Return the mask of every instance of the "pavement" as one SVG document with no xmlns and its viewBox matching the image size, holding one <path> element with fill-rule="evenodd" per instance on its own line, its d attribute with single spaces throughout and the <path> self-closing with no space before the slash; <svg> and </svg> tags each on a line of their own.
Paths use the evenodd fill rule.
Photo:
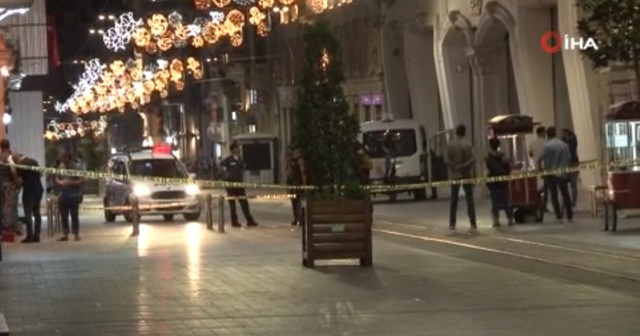
<svg viewBox="0 0 640 336">
<path fill-rule="evenodd" d="M 329 262 L 313 270 L 301 267 L 300 232 L 289 227 L 290 209 L 287 201 L 257 200 L 251 206 L 261 226 L 254 229 L 230 229 L 224 234 L 206 230 L 203 222 L 171 223 L 144 217 L 140 236 L 132 239 L 128 222 L 102 223 L 100 211 L 84 211 L 81 242 L 59 243 L 48 237 L 39 245 L 4 244 L 4 261 L 0 262 L 0 312 L 6 316 L 12 335 L 368 335 L 494 335 L 640 335 L 640 250 L 638 225 L 631 218 L 620 224 L 621 233 L 603 233 L 597 221 L 580 214 L 574 223 L 530 224 L 496 230 L 489 226 L 486 204 L 479 202 L 480 226 L 477 233 L 467 233 L 461 216 L 459 233 L 447 232 L 445 201 L 377 203 L 375 209 L 374 268 L 362 268 L 351 262 Z"/>
</svg>

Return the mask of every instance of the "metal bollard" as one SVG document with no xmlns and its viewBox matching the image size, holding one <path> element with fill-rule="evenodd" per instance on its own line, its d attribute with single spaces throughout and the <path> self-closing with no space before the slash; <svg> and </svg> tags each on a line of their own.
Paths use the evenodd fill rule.
<svg viewBox="0 0 640 336">
<path fill-rule="evenodd" d="M 207 230 L 213 230 L 213 217 L 212 196 L 211 194 L 207 194 L 205 198 L 205 202 L 206 220 L 206 224 Z"/>
<path fill-rule="evenodd" d="M 133 196 L 130 200 L 131 205 L 132 227 L 132 231 L 131 236 L 137 236 L 140 234 L 139 225 L 140 227 L 139 205 L 139 203 L 137 197 Z"/>
<path fill-rule="evenodd" d="M 225 233 L 225 197 L 224 195 L 220 195 L 218 199 L 218 210 L 219 214 L 218 221 L 218 232 L 221 233 Z"/>
</svg>

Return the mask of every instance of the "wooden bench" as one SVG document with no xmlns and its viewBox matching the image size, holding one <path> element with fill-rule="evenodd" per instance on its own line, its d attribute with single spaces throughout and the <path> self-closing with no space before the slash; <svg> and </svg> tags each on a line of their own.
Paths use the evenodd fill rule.
<svg viewBox="0 0 640 336">
<path fill-rule="evenodd" d="M 592 217 L 599 217 L 599 201 L 603 201 L 606 200 L 608 187 L 604 185 L 593 185 L 590 189 L 590 207 L 591 205 L 590 213 Z"/>
<path fill-rule="evenodd" d="M 358 259 L 361 266 L 372 266 L 372 249 L 371 206 L 370 198 L 365 200 L 342 200 L 338 201 L 308 200 L 306 208 L 306 221 L 303 226 L 303 266 L 308 267 L 314 267 L 316 260 L 351 259 Z"/>
<path fill-rule="evenodd" d="M 6 320 L 3 314 L 0 313 L 0 336 L 9 336 L 9 331 L 8 326 L 6 322 Z"/>
</svg>

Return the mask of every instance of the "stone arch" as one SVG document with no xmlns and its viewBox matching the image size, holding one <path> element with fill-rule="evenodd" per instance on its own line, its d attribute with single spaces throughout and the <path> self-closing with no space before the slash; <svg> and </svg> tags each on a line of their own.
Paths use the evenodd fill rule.
<svg viewBox="0 0 640 336">
<path fill-rule="evenodd" d="M 473 48 L 473 41 L 474 29 L 469 19 L 464 16 L 461 12 L 456 10 L 449 13 L 445 18 L 435 39 L 434 56 L 436 63 L 436 72 L 440 85 L 440 98 L 445 129 L 449 129 L 460 123 L 470 125 L 470 109 L 469 102 L 471 98 L 469 94 L 469 65 L 467 55 Z"/>
</svg>

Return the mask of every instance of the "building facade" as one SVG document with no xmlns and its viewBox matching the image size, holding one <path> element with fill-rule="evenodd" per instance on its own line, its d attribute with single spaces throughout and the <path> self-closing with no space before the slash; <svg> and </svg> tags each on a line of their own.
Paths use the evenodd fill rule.
<svg viewBox="0 0 640 336">
<path fill-rule="evenodd" d="M 610 86 L 607 77 L 629 77 L 625 70 L 612 72 L 605 76 L 592 70 L 590 64 L 582 58 L 577 50 L 562 50 L 554 55 L 544 52 L 540 45 L 541 36 L 550 30 L 577 37 L 576 24 L 579 14 L 572 1 L 554 0 L 355 0 L 348 4 L 325 11 L 322 15 L 331 22 L 343 45 L 346 74 L 345 92 L 349 97 L 353 111 L 363 121 L 375 119 L 388 112 L 396 118 L 412 118 L 421 122 L 431 135 L 459 124 L 466 124 L 478 149 L 484 150 L 486 122 L 497 114 L 523 114 L 531 116 L 542 125 L 573 129 L 579 139 L 579 155 L 581 160 L 599 159 L 601 155 L 601 112 L 610 104 L 634 91 L 632 83 L 621 89 Z M 271 48 L 278 51 L 272 75 L 278 82 L 278 101 L 273 107 L 279 117 L 278 133 L 285 144 L 291 135 L 291 111 L 295 102 L 295 87 L 301 52 L 299 24 L 277 27 L 272 37 Z M 583 186 L 597 183 L 600 177 L 593 171 L 582 173 Z"/>
</svg>

